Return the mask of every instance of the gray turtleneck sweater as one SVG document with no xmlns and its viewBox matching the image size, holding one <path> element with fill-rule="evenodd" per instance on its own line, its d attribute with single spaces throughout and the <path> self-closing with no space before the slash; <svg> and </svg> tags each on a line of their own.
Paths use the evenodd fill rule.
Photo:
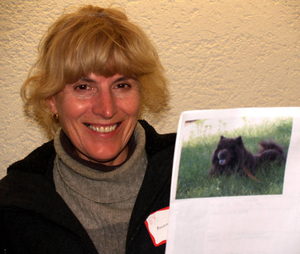
<svg viewBox="0 0 300 254">
<path fill-rule="evenodd" d="M 147 165 L 147 157 L 145 149 L 145 135 L 144 130 L 138 122 L 134 132 L 134 137 L 136 145 L 134 152 L 128 160 L 122 165 L 114 170 L 107 172 L 103 172 L 84 165 L 73 159 L 64 149 L 61 143 L 60 136 L 61 129 L 58 131 L 54 139 L 54 146 L 57 154 L 54 165 L 54 180 L 57 192 L 59 193 L 86 230 L 100 254 L 118 254 L 125 253 L 125 246 L 128 226 L 130 218 L 135 201 L 143 180 Z"/>
</svg>

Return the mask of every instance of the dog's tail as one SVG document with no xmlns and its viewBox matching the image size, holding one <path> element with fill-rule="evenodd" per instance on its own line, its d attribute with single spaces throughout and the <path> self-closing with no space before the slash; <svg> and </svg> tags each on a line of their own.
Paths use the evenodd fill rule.
<svg viewBox="0 0 300 254">
<path fill-rule="evenodd" d="M 257 159 L 258 157 L 259 162 L 263 162 L 267 161 L 271 162 L 276 160 L 280 164 L 284 162 L 285 162 L 286 158 L 286 154 L 285 154 L 283 146 L 280 145 L 273 141 L 269 140 L 264 140 L 259 143 L 260 148 L 258 153 L 256 155 Z"/>
<path fill-rule="evenodd" d="M 284 154 L 284 151 L 283 146 L 282 146 L 271 140 L 264 140 L 259 143 L 260 149 L 259 153 L 260 153 L 267 150 L 276 150 L 281 153 Z"/>
</svg>

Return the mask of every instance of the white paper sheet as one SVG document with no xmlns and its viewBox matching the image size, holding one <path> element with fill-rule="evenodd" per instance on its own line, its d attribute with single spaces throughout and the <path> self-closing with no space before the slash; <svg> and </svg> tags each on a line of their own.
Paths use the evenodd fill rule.
<svg viewBox="0 0 300 254">
<path fill-rule="evenodd" d="M 300 137 L 300 108 L 248 108 L 245 109 L 207 110 L 183 112 L 181 116 L 178 128 L 173 169 L 168 234 L 166 254 L 187 254 L 191 253 L 216 254 L 300 254 Z M 221 135 L 241 134 L 246 149 L 250 140 L 257 138 L 256 132 L 264 138 L 265 134 L 267 139 L 276 139 L 281 135 L 281 131 L 284 127 L 286 134 L 289 126 L 284 123 L 290 123 L 291 131 L 288 137 L 289 143 L 285 148 L 287 155 L 282 182 L 282 190 L 273 194 L 270 186 L 271 193 L 260 195 L 260 193 L 235 195 L 222 194 L 223 190 L 216 185 L 210 188 L 215 188 L 216 196 L 205 196 L 203 189 L 205 177 L 198 183 L 199 187 L 179 194 L 180 189 L 188 189 L 189 183 L 185 174 L 184 187 L 179 186 L 181 160 L 191 160 L 195 161 L 188 170 L 197 172 L 197 164 L 204 160 L 190 157 L 181 158 L 184 146 L 190 149 L 197 149 L 197 145 L 193 148 L 190 143 L 205 139 L 209 140 Z M 261 186 L 269 184 L 268 174 L 258 180 L 258 188 L 264 187 L 269 188 L 269 186 Z M 213 150 L 201 148 L 199 158 L 211 157 Z M 236 176 L 239 182 L 239 177 L 243 178 L 244 183 L 253 180 L 246 176 Z M 259 130 L 267 125 L 267 133 L 262 135 Z M 190 179 L 192 185 L 197 180 L 192 175 Z M 209 182 L 210 177 L 207 173 L 210 169 L 206 167 L 206 174 Z M 218 177 L 214 177 L 214 183 L 218 182 Z M 248 186 L 238 186 L 242 190 Z"/>
</svg>

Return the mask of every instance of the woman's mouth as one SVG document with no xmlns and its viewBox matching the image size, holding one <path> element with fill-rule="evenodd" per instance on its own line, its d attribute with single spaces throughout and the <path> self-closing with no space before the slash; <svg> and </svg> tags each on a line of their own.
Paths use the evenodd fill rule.
<svg viewBox="0 0 300 254">
<path fill-rule="evenodd" d="M 87 127 L 94 131 L 101 133 L 108 133 L 113 131 L 117 128 L 117 124 L 111 126 L 107 126 L 103 127 L 104 126 L 99 127 L 88 124 L 85 124 Z"/>
</svg>

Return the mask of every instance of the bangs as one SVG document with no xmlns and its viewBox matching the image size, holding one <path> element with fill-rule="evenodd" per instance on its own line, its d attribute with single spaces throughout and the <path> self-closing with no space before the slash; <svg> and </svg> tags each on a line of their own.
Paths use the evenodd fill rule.
<svg viewBox="0 0 300 254">
<path fill-rule="evenodd" d="M 67 84 L 73 83 L 82 77 L 87 77 L 91 73 L 107 77 L 113 76 L 117 73 L 130 77 L 135 77 L 136 74 L 133 67 L 134 63 L 131 61 L 126 49 L 122 48 L 109 38 L 101 38 L 101 40 L 87 41 L 82 41 L 83 45 L 79 45 L 75 51 L 69 49 L 68 55 L 64 64 L 63 68 L 61 68 L 64 82 Z"/>
<path fill-rule="evenodd" d="M 117 73 L 130 77 L 136 77 L 151 72 L 152 67 L 156 60 L 149 52 L 149 45 L 145 45 L 144 39 L 139 37 L 143 36 L 143 31 L 131 31 L 128 27 L 124 28 L 115 26 L 110 22 L 103 23 L 103 18 L 95 17 L 98 21 L 91 25 L 86 25 L 80 27 L 76 26 L 72 27 L 72 32 L 66 33 L 63 30 L 61 36 L 66 38 L 58 38 L 59 45 L 52 51 L 56 54 L 54 62 L 52 59 L 53 69 L 56 74 L 60 72 L 61 81 L 65 84 L 70 84 L 75 82 L 82 77 L 86 77 L 91 73 L 107 77 L 112 76 Z"/>
</svg>

